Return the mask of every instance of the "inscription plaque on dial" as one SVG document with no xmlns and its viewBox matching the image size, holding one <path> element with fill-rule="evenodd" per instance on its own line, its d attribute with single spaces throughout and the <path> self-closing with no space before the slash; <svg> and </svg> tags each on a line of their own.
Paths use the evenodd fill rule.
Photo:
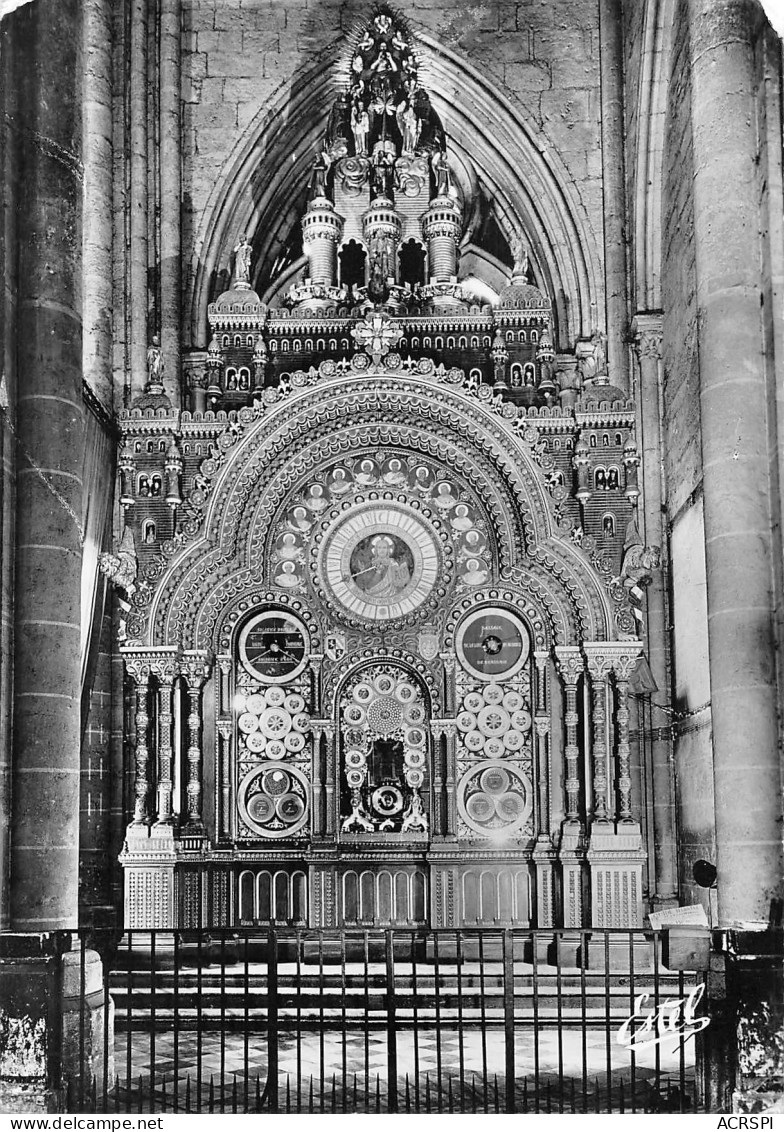
<svg viewBox="0 0 784 1132">
<path fill-rule="evenodd" d="M 528 657 L 530 646 L 528 633 L 522 621 L 506 610 L 495 608 L 485 608 L 472 612 L 460 625 L 456 639 L 457 652 L 463 666 L 469 673 L 482 680 L 508 679 L 521 669 Z"/>
<path fill-rule="evenodd" d="M 242 663 L 250 673 L 266 683 L 283 683 L 296 677 L 305 667 L 308 657 L 308 637 L 303 624 L 292 615 L 284 611 L 267 611 L 252 618 L 240 633 L 239 650 Z M 267 732 L 268 737 L 280 737 Z M 281 702 L 286 698 L 281 692 Z M 263 714 L 271 714 L 272 709 Z"/>
</svg>

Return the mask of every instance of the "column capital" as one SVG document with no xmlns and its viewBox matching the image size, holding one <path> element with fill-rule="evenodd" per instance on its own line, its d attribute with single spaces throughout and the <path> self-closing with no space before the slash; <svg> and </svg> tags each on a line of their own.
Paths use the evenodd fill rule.
<svg viewBox="0 0 784 1132">
<path fill-rule="evenodd" d="M 457 731 L 457 726 L 454 719 L 440 718 L 431 718 L 430 722 L 430 726 L 433 736 L 437 738 L 445 737 L 448 738 L 455 738 Z"/>
<path fill-rule="evenodd" d="M 207 650 L 190 650 L 183 653 L 180 659 L 180 673 L 186 680 L 191 690 L 198 690 L 211 671 L 213 660 L 212 654 Z"/>
<path fill-rule="evenodd" d="M 589 672 L 594 679 L 606 679 L 613 671 L 621 680 L 628 680 L 643 650 L 643 641 L 612 641 L 610 642 L 592 642 L 583 644 Z"/>
<path fill-rule="evenodd" d="M 651 358 L 657 360 L 661 358 L 661 346 L 663 334 L 663 317 L 661 312 L 638 312 L 633 319 L 631 329 L 634 340 L 634 345 L 639 358 Z"/>
<path fill-rule="evenodd" d="M 155 649 L 120 649 L 125 665 L 126 672 L 137 682 L 148 682 L 150 676 L 154 675 L 168 682 L 169 671 L 172 670 L 171 681 L 176 677 L 179 664 L 179 651 L 177 646 L 167 646 Z"/>
<path fill-rule="evenodd" d="M 576 684 L 585 667 L 585 662 L 580 648 L 576 646 L 556 646 L 555 651 L 558 669 L 564 681 L 568 685 Z"/>
</svg>

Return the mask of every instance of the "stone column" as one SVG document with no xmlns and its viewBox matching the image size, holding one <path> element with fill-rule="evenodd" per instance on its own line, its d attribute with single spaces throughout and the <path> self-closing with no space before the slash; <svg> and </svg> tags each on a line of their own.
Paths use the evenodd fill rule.
<svg viewBox="0 0 784 1132">
<path fill-rule="evenodd" d="M 170 928 L 175 925 L 174 874 L 176 860 L 172 806 L 172 689 L 178 666 L 175 648 L 164 655 L 158 650 L 126 654 L 126 670 L 136 679 L 136 771 L 134 816 L 127 828 L 120 860 L 124 870 L 124 921 L 126 929 Z M 158 730 L 150 736 L 148 704 L 153 693 L 149 683 L 151 675 L 158 678 Z M 150 781 L 150 768 L 157 760 L 156 805 L 152 806 L 152 785 Z M 152 751 L 148 745 L 150 738 L 153 744 Z"/>
<path fill-rule="evenodd" d="M 129 100 L 130 170 L 130 242 L 128 251 L 130 283 L 130 349 L 131 387 L 132 394 L 141 393 L 147 382 L 148 306 L 148 175 L 147 50 L 148 28 L 147 0 L 132 0 L 130 7 L 130 96 Z"/>
<path fill-rule="evenodd" d="M 553 864 L 556 855 L 551 836 L 550 780 L 551 776 L 549 741 L 551 721 L 548 707 L 547 686 L 547 666 L 550 654 L 537 651 L 534 655 L 535 665 L 535 683 L 532 705 L 534 712 L 535 755 L 534 761 L 537 796 L 536 818 L 537 838 L 533 854 L 536 871 L 537 927 L 553 926 L 555 911 L 553 880 Z"/>
<path fill-rule="evenodd" d="M 313 837 L 317 839 L 324 836 L 324 819 L 323 810 L 324 792 L 323 769 L 323 746 L 325 739 L 325 730 L 329 724 L 327 720 L 311 718 L 310 727 L 313 744 L 312 755 L 312 806 L 311 825 Z"/>
<path fill-rule="evenodd" d="M 442 840 L 444 829 L 444 800 L 443 796 L 444 782 L 443 774 L 445 721 L 431 718 L 430 727 L 433 747 L 432 766 L 432 827 L 431 832 L 434 839 Z"/>
<path fill-rule="evenodd" d="M 616 756 L 611 762 L 613 778 L 617 767 L 619 805 L 621 820 L 615 823 L 615 792 L 607 778 L 607 694 L 613 670 L 620 674 L 620 691 L 625 694 L 629 675 L 641 651 L 641 642 L 616 642 L 588 643 L 584 646 L 593 687 L 593 711 L 594 813 L 587 856 L 591 874 L 591 917 L 593 926 L 632 928 L 642 926 L 642 867 L 644 859 L 639 826 L 631 820 L 628 731 L 628 713 L 625 703 L 619 709 Z M 614 798 L 608 806 L 608 792 Z"/>
<path fill-rule="evenodd" d="M 180 358 L 181 308 L 181 197 L 180 108 L 181 104 L 180 75 L 181 46 L 180 41 L 180 0 L 161 0 L 159 21 L 160 31 L 160 143 L 160 221 L 161 341 L 165 374 L 174 406 L 181 404 Z"/>
<path fill-rule="evenodd" d="M 112 12 L 109 0 L 83 0 L 84 74 L 82 112 L 83 118 L 83 154 L 85 170 L 85 197 L 83 215 L 83 315 L 84 329 L 83 354 L 84 378 L 108 410 L 112 409 L 114 399 L 111 368 L 113 259 L 112 254 L 113 149 L 112 144 L 112 85 L 111 34 Z"/>
<path fill-rule="evenodd" d="M 453 720 L 444 720 L 445 749 L 445 814 L 444 835 L 447 840 L 457 840 L 457 810 L 456 785 L 457 765 L 456 742 L 457 728 Z"/>
<path fill-rule="evenodd" d="M 617 777 L 618 799 L 617 817 L 620 824 L 629 824 L 634 822 L 632 811 L 629 733 L 629 710 L 628 706 L 629 678 L 637 662 L 637 652 L 629 656 L 616 657 L 615 666 L 617 704 L 616 711 L 617 733 Z"/>
<path fill-rule="evenodd" d="M 772 536 L 768 403 L 760 306 L 760 282 L 758 140 L 755 92 L 754 29 L 758 27 L 759 7 L 750 0 L 689 0 L 694 172 L 693 179 L 697 300 L 700 317 L 699 354 L 709 645 L 712 708 L 719 917 L 722 925 L 756 928 L 768 924 L 772 901 L 784 895 L 780 751 L 778 742 L 775 607 L 771 561 L 777 551 Z M 732 191 L 728 191 L 727 170 L 732 170 Z"/>
<path fill-rule="evenodd" d="M 219 778 L 217 794 L 217 817 L 216 824 L 218 840 L 225 843 L 231 836 L 231 754 L 233 731 L 233 725 L 231 721 L 222 720 L 217 722 L 218 746 L 218 772 Z"/>
<path fill-rule="evenodd" d="M 186 796 L 187 800 L 187 812 L 184 832 L 191 836 L 201 836 L 205 833 L 202 815 L 203 787 L 202 726 L 201 696 L 203 685 L 210 672 L 209 658 L 205 652 L 186 655 L 182 668 L 188 690 L 189 710 L 187 720 L 188 735 Z"/>
<path fill-rule="evenodd" d="M 325 834 L 327 838 L 334 839 L 336 835 L 338 816 L 338 776 L 339 772 L 337 748 L 338 741 L 335 727 L 330 722 L 324 729 L 326 751 L 325 766 L 325 801 L 326 805 L 325 820 Z"/>
<path fill-rule="evenodd" d="M 152 664 L 152 672 L 158 679 L 157 789 L 156 826 L 171 826 L 173 822 L 173 807 L 172 803 L 173 783 L 173 689 L 178 667 L 178 660 L 174 655 L 162 658 L 156 658 Z"/>
<path fill-rule="evenodd" d="M 13 81 L 17 91 L 19 112 L 13 124 L 18 145 L 20 195 L 16 206 L 18 270 L 16 343 L 17 383 L 15 443 L 17 496 L 16 527 L 14 656 L 2 658 L 14 671 L 13 710 L 14 761 L 11 825 L 11 928 L 25 933 L 74 928 L 78 920 L 80 728 L 81 669 L 80 658 L 81 609 L 83 417 L 81 283 L 82 276 L 81 53 L 81 7 L 73 0 L 41 0 L 5 17 L 14 21 Z"/>
<path fill-rule="evenodd" d="M 662 518 L 665 496 L 661 458 L 661 357 L 662 315 L 637 313 L 633 323 L 639 369 L 637 396 L 644 490 L 642 500 L 643 540 L 646 545 L 665 545 Z M 661 729 L 653 721 L 650 747 L 653 790 L 654 876 L 655 892 L 652 899 L 657 908 L 674 903 L 677 898 L 677 867 L 674 784 L 672 769 L 672 740 L 661 737 Z M 670 684 L 667 640 L 668 606 L 666 573 L 654 572 L 651 584 L 646 588 L 645 607 L 645 630 L 648 661 L 661 698 L 667 701 Z M 652 698 L 651 704 L 655 711 L 657 704 Z"/>
<path fill-rule="evenodd" d="M 592 791 L 593 805 L 592 816 L 593 822 L 609 822 L 611 817 L 608 805 L 608 790 L 607 767 L 608 756 L 607 735 L 607 695 L 608 681 L 612 665 L 603 651 L 596 651 L 595 647 L 586 646 L 588 669 L 591 679 L 592 709 Z"/>
<path fill-rule="evenodd" d="M 611 382 L 623 389 L 628 388 L 628 348 L 626 344 L 627 319 L 626 213 L 624 145 L 623 66 L 622 33 L 623 23 L 620 0 L 599 0 L 599 39 L 602 157 L 602 181 L 604 193 L 604 246 L 608 360 Z"/>
<path fill-rule="evenodd" d="M 452 715 L 456 710 L 456 671 L 455 673 L 456 660 L 454 655 L 450 653 L 441 653 L 440 657 L 442 661 L 444 669 L 444 709 L 446 714 Z"/>
<path fill-rule="evenodd" d="M 583 878 L 585 857 L 584 828 L 579 809 L 580 772 L 579 763 L 577 692 L 578 682 L 584 670 L 584 660 L 578 646 L 557 646 L 555 652 L 565 691 L 565 711 L 564 715 L 565 735 L 565 817 L 562 827 L 559 848 L 562 876 L 562 899 L 564 928 L 578 928 L 583 926 Z"/>
<path fill-rule="evenodd" d="M 135 733 L 134 786 L 134 802 L 133 823 L 140 826 L 150 824 L 150 792 L 148 736 L 149 732 L 149 687 L 150 671 L 149 664 L 139 658 L 127 657 L 125 663 L 126 672 L 133 679 L 135 687 Z"/>
</svg>

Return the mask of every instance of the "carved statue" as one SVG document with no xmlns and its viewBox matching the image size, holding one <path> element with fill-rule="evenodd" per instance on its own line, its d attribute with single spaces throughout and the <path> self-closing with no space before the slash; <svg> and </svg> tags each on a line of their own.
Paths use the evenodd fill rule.
<svg viewBox="0 0 784 1132">
<path fill-rule="evenodd" d="M 250 279 L 252 248 L 251 244 L 247 240 L 245 233 L 240 235 L 239 241 L 233 250 L 235 261 L 235 265 L 234 280 L 235 284 L 242 283 L 249 285 Z"/>
<path fill-rule="evenodd" d="M 364 157 L 367 153 L 367 145 L 370 123 L 368 112 L 358 101 L 355 101 L 352 107 L 351 116 L 351 126 L 354 137 L 355 147 L 355 155 Z"/>
<path fill-rule="evenodd" d="M 163 357 L 159 338 L 156 334 L 152 339 L 151 343 L 147 350 L 147 357 L 146 355 L 148 382 L 151 384 L 162 384 L 163 380 L 164 366 Z"/>
<path fill-rule="evenodd" d="M 641 597 L 642 588 L 649 586 L 653 579 L 654 572 L 661 568 L 661 549 L 657 545 L 644 545 L 635 519 L 633 517 L 627 528 L 624 549 L 624 555 L 620 575 L 612 581 L 622 583 L 624 587 L 632 591 L 638 590 Z"/>
<path fill-rule="evenodd" d="M 99 555 L 99 567 L 102 573 L 110 579 L 117 588 L 124 590 L 129 597 L 135 592 L 135 579 L 137 575 L 137 560 L 133 533 L 130 528 L 124 527 L 121 541 L 116 553 L 106 552 Z"/>
<path fill-rule="evenodd" d="M 591 339 L 592 353 L 587 355 L 581 360 L 580 369 L 583 380 L 586 381 L 607 375 L 607 364 L 606 335 L 600 331 L 595 331 Z"/>
<path fill-rule="evenodd" d="M 403 818 L 402 827 L 402 832 L 410 832 L 416 830 L 420 830 L 426 833 L 428 830 L 428 821 L 424 812 L 422 800 L 417 790 L 413 790 L 411 800 Z"/>
<path fill-rule="evenodd" d="M 396 116 L 402 136 L 402 153 L 407 156 L 414 155 L 419 137 L 420 123 L 413 106 L 409 100 L 398 105 Z"/>
<path fill-rule="evenodd" d="M 521 277 L 527 280 L 529 268 L 529 256 L 527 246 L 520 235 L 513 237 L 509 244 L 514 257 L 513 276 Z"/>
</svg>

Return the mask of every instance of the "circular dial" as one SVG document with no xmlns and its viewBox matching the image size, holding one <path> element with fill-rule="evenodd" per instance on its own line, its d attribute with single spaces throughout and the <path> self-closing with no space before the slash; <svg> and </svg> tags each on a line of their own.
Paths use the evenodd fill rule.
<svg viewBox="0 0 784 1132">
<path fill-rule="evenodd" d="M 374 504 L 352 510 L 347 518 L 341 518 L 327 536 L 322 554 L 321 569 L 326 588 L 347 612 L 368 621 L 379 621 L 409 615 L 428 598 L 441 573 L 440 555 L 433 535 L 420 517 L 404 508 L 393 504 Z"/>
<path fill-rule="evenodd" d="M 250 673 L 266 683 L 282 683 L 292 679 L 304 669 L 308 658 L 308 637 L 303 624 L 291 614 L 281 611 L 267 611 L 251 619 L 241 632 L 239 644 L 241 662 Z"/>
<path fill-rule="evenodd" d="M 458 654 L 462 665 L 470 673 L 481 680 L 494 680 L 511 677 L 521 669 L 528 656 L 530 645 L 528 633 L 522 621 L 508 611 L 496 608 L 485 608 L 471 613 L 462 623 L 458 631 L 456 641 Z"/>
</svg>

